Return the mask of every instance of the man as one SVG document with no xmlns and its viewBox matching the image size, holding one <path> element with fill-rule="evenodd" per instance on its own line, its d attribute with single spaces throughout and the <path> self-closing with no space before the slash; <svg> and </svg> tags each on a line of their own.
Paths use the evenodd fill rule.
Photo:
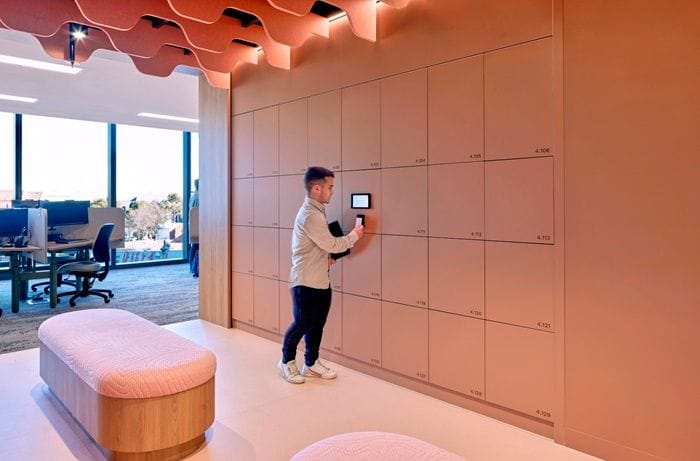
<svg viewBox="0 0 700 461">
<path fill-rule="evenodd" d="M 290 383 L 299 384 L 304 383 L 305 377 L 319 377 L 325 379 L 334 379 L 337 375 L 335 371 L 328 368 L 318 359 L 323 330 L 330 308 L 332 291 L 330 287 L 329 268 L 332 261 L 329 254 L 342 252 L 352 247 L 357 240 L 362 237 L 364 228 L 361 224 L 344 237 L 333 237 L 328 228 L 325 213 L 325 205 L 329 203 L 333 193 L 334 172 L 321 167 L 311 167 L 306 171 L 304 180 L 307 196 L 296 217 L 292 237 L 292 267 L 290 275 L 290 281 L 294 320 L 286 332 L 282 349 L 283 355 L 278 365 L 282 377 Z M 297 347 L 302 337 L 306 337 L 305 365 L 300 373 L 295 360 Z"/>
<path fill-rule="evenodd" d="M 193 277 L 198 277 L 199 273 L 199 242 L 191 244 L 189 253 L 190 271 L 193 275 Z M 199 179 L 194 179 L 194 185 L 195 189 L 190 198 L 189 205 L 189 209 L 195 208 L 199 207 Z"/>
</svg>

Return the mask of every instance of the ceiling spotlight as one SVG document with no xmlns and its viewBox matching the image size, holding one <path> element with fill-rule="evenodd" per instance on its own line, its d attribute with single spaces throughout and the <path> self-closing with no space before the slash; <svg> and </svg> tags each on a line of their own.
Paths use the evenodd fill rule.
<svg viewBox="0 0 700 461">
<path fill-rule="evenodd" d="M 84 39 L 88 34 L 88 28 L 82 25 L 75 23 L 69 23 L 69 60 L 72 67 L 75 61 L 76 56 L 75 51 L 75 45 L 76 41 Z"/>
</svg>

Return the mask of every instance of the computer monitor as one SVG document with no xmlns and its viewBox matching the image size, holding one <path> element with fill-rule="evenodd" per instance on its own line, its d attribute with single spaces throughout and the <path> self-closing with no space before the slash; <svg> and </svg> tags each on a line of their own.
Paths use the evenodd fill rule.
<svg viewBox="0 0 700 461">
<path fill-rule="evenodd" d="M 68 201 L 58 201 L 54 202 L 46 201 L 42 201 L 41 207 L 47 209 L 47 223 L 50 228 L 60 226 L 88 224 L 88 210 L 90 206 L 90 201 L 76 201 L 70 200 Z"/>
<path fill-rule="evenodd" d="M 12 208 L 39 208 L 40 206 L 40 202 L 39 200 L 29 199 L 23 199 L 21 200 L 12 200 L 11 202 Z"/>
<path fill-rule="evenodd" d="M 22 235 L 23 231 L 28 225 L 28 209 L 15 209 L 9 208 L 7 209 L 0 209 L 0 238 L 15 237 Z"/>
</svg>

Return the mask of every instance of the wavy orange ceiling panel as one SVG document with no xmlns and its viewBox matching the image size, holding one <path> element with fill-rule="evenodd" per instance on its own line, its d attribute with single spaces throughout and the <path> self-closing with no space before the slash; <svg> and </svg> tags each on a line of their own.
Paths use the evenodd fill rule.
<svg viewBox="0 0 700 461">
<path fill-rule="evenodd" d="M 133 0 L 120 2 L 117 6 L 113 0 L 75 0 L 82 14 L 89 20 L 96 24 L 120 30 L 129 30 L 136 26 L 142 16 L 148 15 L 166 19 L 174 13 L 169 7 L 166 0 Z"/>
<path fill-rule="evenodd" d="M 83 62 L 97 49 L 114 50 L 128 54 L 140 71 L 153 75 L 168 76 L 178 64 L 200 68 L 213 86 L 227 88 L 230 82 L 230 74 L 237 62 L 258 63 L 258 49 L 263 51 L 264 57 L 271 66 L 286 69 L 291 67 L 291 48 L 301 46 L 312 34 L 329 38 L 329 18 L 311 12 L 315 0 L 129 0 L 117 3 L 112 0 L 32 0 L 20 3 L 15 0 L 0 0 L 0 27 L 28 32 L 37 37 L 47 53 L 59 59 L 68 60 L 69 34 L 69 22 L 89 27 L 87 38 L 76 42 L 75 62 Z M 326 0 L 331 4 L 345 12 L 351 28 L 357 36 L 370 41 L 376 41 L 376 0 Z M 406 6 L 409 0 L 382 0 L 387 4 L 397 8 Z"/>
<path fill-rule="evenodd" d="M 211 24 L 217 22 L 225 9 L 231 8 L 251 14 L 257 17 L 263 25 L 264 29 L 271 39 L 290 46 L 295 47 L 302 45 L 311 35 L 317 35 L 327 38 L 329 37 L 329 24 L 326 18 L 313 14 L 302 16 L 291 15 L 272 6 L 264 0 L 213 0 L 205 2 L 193 2 L 189 0 L 167 0 L 174 11 L 180 15 L 196 21 Z"/>
<path fill-rule="evenodd" d="M 291 48 L 287 45 L 279 43 L 269 38 L 262 27 L 257 25 L 250 25 L 244 28 L 238 20 L 228 17 L 223 17 L 218 21 L 211 25 L 188 20 L 184 26 L 183 30 L 189 41 L 196 48 L 218 52 L 223 51 L 230 44 L 232 39 L 239 39 L 256 44 L 263 49 L 266 59 L 270 65 L 283 69 L 290 69 L 290 62 Z"/>
<path fill-rule="evenodd" d="M 90 29 L 89 34 L 90 40 L 76 40 L 75 45 L 75 62 L 81 63 L 87 61 L 95 50 L 102 49 L 116 51 L 106 34 L 98 29 Z M 40 36 L 36 37 L 46 53 L 55 58 L 66 61 L 70 61 L 68 44 L 69 42 L 69 30 L 67 25 L 58 30 L 54 35 L 46 37 Z"/>
<path fill-rule="evenodd" d="M 0 0 L 0 20 L 9 29 L 27 32 L 37 36 L 52 37 L 65 23 L 74 22 L 89 25 L 73 0 L 32 0 L 24 3 L 20 6 L 16 0 Z"/>
<path fill-rule="evenodd" d="M 361 38 L 372 42 L 376 41 L 376 0 L 326 0 L 326 2 L 339 8 L 346 13 L 354 34 Z M 276 8 L 294 15 L 301 16 L 308 14 L 315 2 L 314 0 L 268 0 L 269 3 Z"/>
<path fill-rule="evenodd" d="M 130 57 L 137 69 L 143 73 L 156 76 L 165 77 L 169 76 L 178 65 L 184 65 L 194 67 L 198 67 L 198 62 L 193 54 L 186 54 L 184 50 L 166 45 L 162 47 L 154 57 L 150 58 Z M 214 86 L 222 88 L 228 88 L 230 79 L 229 74 L 211 71 L 204 69 L 202 71 L 210 83 Z"/>
</svg>

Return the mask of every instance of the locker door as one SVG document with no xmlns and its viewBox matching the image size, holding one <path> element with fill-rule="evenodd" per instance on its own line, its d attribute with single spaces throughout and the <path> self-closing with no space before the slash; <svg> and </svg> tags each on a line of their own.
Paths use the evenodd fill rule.
<svg viewBox="0 0 700 461">
<path fill-rule="evenodd" d="M 382 367 L 424 381 L 428 380 L 428 310 L 382 301 Z"/>
<path fill-rule="evenodd" d="M 485 321 L 485 400 L 546 420 L 552 420 L 554 384 L 554 333 Z"/>
<path fill-rule="evenodd" d="M 295 174 L 304 173 L 307 167 L 307 98 L 279 105 L 279 174 Z"/>
<path fill-rule="evenodd" d="M 348 231 L 354 228 L 355 218 L 358 213 L 365 214 L 365 233 L 381 233 L 381 225 L 380 218 L 382 206 L 380 170 L 365 170 L 363 171 L 346 171 L 342 173 L 342 180 L 343 184 L 342 193 L 343 219 L 342 223 L 344 230 Z M 361 210 L 351 209 L 351 203 L 350 199 L 352 193 L 371 193 L 371 208 Z"/>
<path fill-rule="evenodd" d="M 321 346 L 323 348 L 338 353 L 342 353 L 342 293 L 333 291 L 332 296 L 332 303 L 324 330 Z"/>
<path fill-rule="evenodd" d="M 429 309 L 436 310 L 480 318 L 484 317 L 484 242 L 480 241 L 429 238 Z"/>
<path fill-rule="evenodd" d="M 431 383 L 466 395 L 473 398 L 484 399 L 484 321 L 463 316 L 434 311 L 429 311 L 429 375 Z"/>
<path fill-rule="evenodd" d="M 343 199 L 343 180 L 341 172 L 336 172 L 333 181 L 333 190 L 334 192 L 330 201 L 326 206 L 326 218 L 328 222 L 338 221 L 342 227 Z M 352 229 L 347 229 L 343 228 L 347 232 Z"/>
<path fill-rule="evenodd" d="M 343 260 L 337 260 L 335 264 L 331 265 L 329 272 L 330 277 L 330 281 L 332 289 L 338 291 L 342 291 L 342 274 Z"/>
<path fill-rule="evenodd" d="M 351 254 L 343 258 L 342 283 L 344 292 L 379 299 L 381 298 L 381 240 L 382 236 L 377 234 L 364 234 L 363 238 L 358 241 L 352 249 Z"/>
<path fill-rule="evenodd" d="M 341 168 L 341 94 L 340 89 L 308 98 L 308 166 L 321 166 L 339 172 Z"/>
<path fill-rule="evenodd" d="M 233 168 L 233 178 L 248 178 L 253 177 L 253 147 L 254 143 L 253 138 L 253 112 L 234 116 L 232 120 Z"/>
<path fill-rule="evenodd" d="M 292 300 L 288 282 L 280 282 L 279 291 L 279 299 L 280 311 L 279 315 L 280 319 L 280 323 L 279 327 L 282 338 L 291 324 L 293 319 Z M 305 345 L 303 337 L 297 347 L 297 357 L 296 357 L 298 366 L 303 366 Z"/>
<path fill-rule="evenodd" d="M 427 192 L 427 167 L 411 167 L 409 168 L 399 168 L 383 169 L 381 173 L 382 181 L 381 187 L 383 204 L 382 213 L 382 233 L 387 234 L 422 236 L 427 236 L 428 227 Z"/>
<path fill-rule="evenodd" d="M 254 112 L 254 175 L 257 177 L 264 176 L 277 175 L 279 170 L 278 139 L 278 106 L 268 107 Z"/>
<path fill-rule="evenodd" d="M 297 213 L 305 199 L 305 192 L 303 175 L 293 175 L 289 176 L 279 176 L 279 226 L 285 228 L 293 228 L 294 223 Z"/>
<path fill-rule="evenodd" d="M 381 301 L 347 294 L 342 295 L 342 347 L 344 355 L 378 366 L 382 366 L 381 357 Z"/>
<path fill-rule="evenodd" d="M 422 165 L 427 164 L 427 69 L 422 69 L 417 71 L 402 74 L 381 81 L 381 167 L 388 167 Z"/>
<path fill-rule="evenodd" d="M 291 246 L 292 230 L 279 228 L 279 279 L 288 282 L 290 277 L 291 265 Z"/>
<path fill-rule="evenodd" d="M 253 325 L 254 314 L 253 303 L 254 283 L 252 275 L 233 272 L 232 275 L 232 314 L 234 319 L 248 324 Z"/>
<path fill-rule="evenodd" d="M 485 109 L 485 158 L 489 160 L 498 159 L 552 155 L 553 129 L 554 114 L 553 110 L 552 51 L 551 39 L 547 38 L 516 46 L 506 48 L 486 54 L 484 60 Z"/>
<path fill-rule="evenodd" d="M 279 281 L 279 320 L 280 334 L 284 335 L 287 329 L 291 324 L 293 319 L 292 302 L 290 291 L 289 283 L 285 281 Z"/>
<path fill-rule="evenodd" d="M 254 229 L 254 275 L 274 279 L 279 279 L 279 246 L 278 237 L 279 230 L 272 228 L 255 228 Z"/>
<path fill-rule="evenodd" d="M 343 170 L 377 168 L 381 167 L 380 158 L 380 82 L 377 81 L 342 89 L 342 163 Z"/>
<path fill-rule="evenodd" d="M 254 239 L 253 234 L 253 227 L 241 226 L 233 226 L 232 259 L 232 265 L 233 271 L 249 274 L 253 274 L 254 261 L 253 252 L 253 243 Z"/>
<path fill-rule="evenodd" d="M 232 184 L 233 224 L 236 225 L 248 226 L 253 225 L 254 205 L 254 189 L 253 185 L 254 179 L 233 179 Z"/>
<path fill-rule="evenodd" d="M 486 252 L 485 259 L 487 268 L 485 281 L 486 305 L 486 319 L 554 332 L 553 318 L 554 266 L 554 248 L 550 245 L 538 245 L 498 242 L 486 242 Z"/>
<path fill-rule="evenodd" d="M 254 225 L 264 227 L 278 227 L 279 223 L 279 181 L 278 177 L 267 177 L 263 178 L 256 178 L 253 180 L 254 212 Z"/>
<path fill-rule="evenodd" d="M 489 240 L 554 244 L 553 227 L 553 158 L 541 158 L 486 162 L 485 167 L 485 237 Z"/>
<path fill-rule="evenodd" d="M 428 71 L 428 96 L 429 163 L 434 164 L 483 160 L 484 127 L 483 112 L 483 56 L 476 56 L 432 67 Z"/>
<path fill-rule="evenodd" d="M 255 326 L 279 334 L 279 281 L 259 277 L 255 277 L 254 282 L 254 318 Z"/>
<path fill-rule="evenodd" d="M 435 237 L 444 237 L 478 239 L 483 239 L 484 231 L 484 164 L 480 162 L 443 165 L 431 165 L 428 169 L 429 200 L 428 204 L 429 214 L 429 235 Z"/>
<path fill-rule="evenodd" d="M 428 299 L 428 239 L 424 237 L 411 237 L 382 235 L 382 299 L 409 305 L 426 308 Z"/>
</svg>

